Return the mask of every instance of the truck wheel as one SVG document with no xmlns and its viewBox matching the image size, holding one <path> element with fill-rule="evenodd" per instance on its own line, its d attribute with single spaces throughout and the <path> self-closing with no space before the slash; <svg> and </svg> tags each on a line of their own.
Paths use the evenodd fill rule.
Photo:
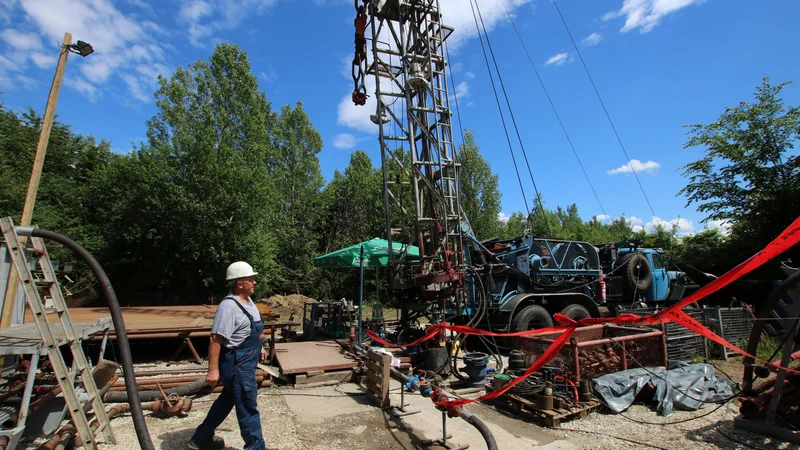
<svg viewBox="0 0 800 450">
<path fill-rule="evenodd" d="M 652 282 L 652 270 L 646 257 L 639 253 L 627 253 L 620 258 L 619 266 L 625 266 L 623 269 L 626 286 L 632 291 L 644 291 L 648 289 Z"/>
<path fill-rule="evenodd" d="M 587 308 L 581 305 L 577 304 L 572 304 L 565 307 L 560 313 L 564 315 L 575 321 L 586 318 L 591 318 L 591 315 Z"/>
<path fill-rule="evenodd" d="M 553 325 L 553 321 L 549 313 L 542 306 L 536 305 L 528 305 L 520 310 L 515 316 L 512 323 L 513 331 L 523 331 L 554 326 Z"/>
</svg>

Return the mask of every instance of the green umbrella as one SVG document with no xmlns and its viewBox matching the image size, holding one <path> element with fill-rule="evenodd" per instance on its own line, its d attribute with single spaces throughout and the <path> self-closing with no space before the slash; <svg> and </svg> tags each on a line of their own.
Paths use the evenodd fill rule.
<svg viewBox="0 0 800 450">
<path fill-rule="evenodd" d="M 359 267 L 360 257 L 360 253 L 363 245 L 364 257 L 364 267 L 387 267 L 389 259 L 389 251 L 388 240 L 375 238 L 370 240 L 320 256 L 314 259 L 314 266 L 321 268 L 336 268 Z M 401 255 L 404 248 L 408 248 L 407 258 L 411 260 L 419 259 L 419 249 L 415 246 L 409 246 L 396 242 L 392 242 L 393 254 L 397 257 Z"/>
<path fill-rule="evenodd" d="M 321 268 L 337 268 L 360 267 L 359 306 L 358 331 L 358 345 L 362 344 L 362 315 L 363 305 L 364 267 L 384 267 L 388 265 L 389 257 L 389 246 L 387 240 L 375 238 L 319 257 L 314 259 L 314 266 Z M 406 257 L 411 260 L 419 259 L 419 249 L 414 246 L 408 246 L 400 243 L 392 242 L 393 255 L 401 256 L 404 249 L 408 249 Z"/>
</svg>

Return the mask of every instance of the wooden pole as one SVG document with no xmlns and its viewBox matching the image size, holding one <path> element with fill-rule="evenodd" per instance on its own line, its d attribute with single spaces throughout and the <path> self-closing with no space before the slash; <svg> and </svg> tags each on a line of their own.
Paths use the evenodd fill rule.
<svg viewBox="0 0 800 450">
<path fill-rule="evenodd" d="M 70 33 L 65 33 L 64 39 L 51 89 L 49 94 L 30 179 L 19 226 L 29 226 L 31 222 L 34 206 L 42 171 L 45 156 L 54 118 L 55 112 L 69 52 L 68 46 L 72 44 L 72 37 Z M 19 280 L 16 270 L 10 270 L 6 289 L 0 322 L 0 329 L 9 327 L 11 324 Z M 21 237 L 20 244 L 25 246 L 27 237 Z"/>
</svg>

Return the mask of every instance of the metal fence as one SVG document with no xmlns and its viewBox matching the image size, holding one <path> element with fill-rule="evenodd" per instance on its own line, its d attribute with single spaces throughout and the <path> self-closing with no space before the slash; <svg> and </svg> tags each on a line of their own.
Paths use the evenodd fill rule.
<svg viewBox="0 0 800 450">
<path fill-rule="evenodd" d="M 746 307 L 732 308 L 713 307 L 711 308 L 684 308 L 684 312 L 729 342 L 743 349 L 747 344 L 754 321 L 752 312 Z M 691 361 L 697 359 L 727 359 L 733 352 L 720 345 L 703 338 L 692 331 L 676 323 L 670 322 L 664 324 L 667 348 L 667 355 L 670 360 Z M 650 315 L 662 310 L 658 308 L 642 308 L 644 309 L 619 310 L 618 313 L 628 313 L 640 315 Z"/>
</svg>

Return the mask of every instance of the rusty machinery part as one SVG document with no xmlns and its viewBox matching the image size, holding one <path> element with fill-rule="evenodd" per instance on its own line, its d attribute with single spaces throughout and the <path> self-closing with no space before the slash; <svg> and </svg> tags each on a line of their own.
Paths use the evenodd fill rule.
<svg viewBox="0 0 800 450">
<path fill-rule="evenodd" d="M 367 41 L 365 36 L 365 32 L 368 18 L 367 15 L 366 0 L 363 5 L 359 5 L 358 0 L 354 0 L 354 7 L 356 14 L 354 21 L 355 32 L 354 39 L 355 46 L 351 72 L 354 84 L 354 88 L 351 99 L 356 106 L 364 106 L 369 95 L 366 93 L 365 80 L 367 53 Z"/>
<path fill-rule="evenodd" d="M 51 436 L 49 440 L 37 448 L 37 450 L 55 450 L 67 448 L 76 436 L 77 432 L 74 426 L 68 423 L 62 427 L 55 433 Z"/>
</svg>

